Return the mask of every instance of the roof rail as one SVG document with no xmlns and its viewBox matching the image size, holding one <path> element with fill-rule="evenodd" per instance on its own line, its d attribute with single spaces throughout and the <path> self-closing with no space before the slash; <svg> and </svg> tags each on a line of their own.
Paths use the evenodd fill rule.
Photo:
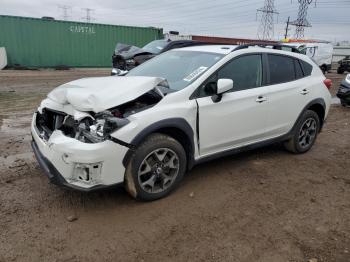
<svg viewBox="0 0 350 262">
<path fill-rule="evenodd" d="M 251 47 L 252 46 L 256 46 L 264 48 L 269 48 L 278 50 L 282 50 L 283 47 L 287 49 L 283 51 L 290 51 L 296 53 L 301 53 L 298 49 L 292 46 L 280 44 L 274 44 L 256 43 L 252 43 L 250 44 L 246 44 L 237 46 L 236 48 L 232 50 L 232 52 L 235 51 Z"/>
</svg>

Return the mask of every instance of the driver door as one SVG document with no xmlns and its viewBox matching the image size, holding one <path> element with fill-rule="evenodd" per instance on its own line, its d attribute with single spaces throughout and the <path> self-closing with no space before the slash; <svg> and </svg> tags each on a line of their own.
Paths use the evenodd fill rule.
<svg viewBox="0 0 350 262">
<path fill-rule="evenodd" d="M 250 54 L 235 58 L 221 68 L 200 87 L 199 93 L 197 101 L 199 112 L 199 127 L 200 155 L 204 156 L 261 141 L 266 138 L 265 131 L 266 130 L 268 103 L 268 86 L 263 86 L 266 80 L 263 74 L 263 62 L 261 54 Z M 217 80 L 223 78 L 233 79 L 234 86 L 231 91 L 223 94 L 220 102 L 213 102 L 212 95 L 216 93 L 216 86 Z"/>
</svg>

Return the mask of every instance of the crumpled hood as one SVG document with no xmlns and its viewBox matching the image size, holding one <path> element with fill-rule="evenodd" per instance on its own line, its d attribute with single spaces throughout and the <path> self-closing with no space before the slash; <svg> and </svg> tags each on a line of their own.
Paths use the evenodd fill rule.
<svg viewBox="0 0 350 262">
<path fill-rule="evenodd" d="M 133 100 L 153 89 L 164 80 L 163 78 L 134 76 L 115 77 L 109 76 L 111 77 L 103 77 L 85 78 L 64 84 L 56 88 L 48 94 L 48 98 L 63 105 L 70 104 L 76 109 L 82 111 L 92 111 L 97 113 Z"/>
<path fill-rule="evenodd" d="M 143 54 L 153 54 L 143 49 L 136 46 L 129 45 L 120 43 L 118 43 L 115 49 L 115 55 L 118 55 L 124 58 L 124 59 L 128 59 L 132 58 L 136 55 Z"/>
</svg>

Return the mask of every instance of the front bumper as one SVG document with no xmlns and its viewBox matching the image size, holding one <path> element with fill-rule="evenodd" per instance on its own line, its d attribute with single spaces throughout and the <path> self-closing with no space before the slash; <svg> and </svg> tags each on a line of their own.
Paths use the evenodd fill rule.
<svg viewBox="0 0 350 262">
<path fill-rule="evenodd" d="M 124 182 L 124 178 L 125 168 L 122 163 L 123 158 L 129 149 L 126 147 L 111 141 L 106 141 L 94 144 L 89 144 L 81 142 L 73 138 L 67 137 L 59 130 L 54 131 L 47 141 L 39 136 L 38 131 L 35 125 L 35 115 L 34 115 L 31 129 L 33 138 L 32 144 L 33 150 L 39 164 L 52 183 L 73 189 L 87 192 L 117 185 Z"/>
<path fill-rule="evenodd" d="M 123 183 L 119 183 L 112 185 L 96 185 L 89 188 L 80 187 L 73 184 L 68 183 L 64 178 L 48 159 L 43 156 L 38 147 L 34 139 L 31 143 L 32 148 L 35 156 L 40 166 L 51 183 L 60 186 L 75 190 L 81 191 L 84 192 L 90 192 L 104 189 L 119 185 Z"/>
</svg>

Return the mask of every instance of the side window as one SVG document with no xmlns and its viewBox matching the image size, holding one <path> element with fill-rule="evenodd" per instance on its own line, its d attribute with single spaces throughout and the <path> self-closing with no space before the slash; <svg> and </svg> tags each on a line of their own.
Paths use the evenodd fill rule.
<svg viewBox="0 0 350 262">
<path fill-rule="evenodd" d="M 303 78 L 304 76 L 300 63 L 298 59 L 294 59 L 295 66 L 295 70 L 296 78 L 297 79 Z"/>
<path fill-rule="evenodd" d="M 234 87 L 232 92 L 253 88 L 260 87 L 262 84 L 262 60 L 261 55 L 257 54 L 255 55 L 247 55 L 236 58 L 229 62 L 220 69 L 213 75 L 204 82 L 200 88 L 199 93 L 200 97 L 212 95 L 216 93 L 217 87 L 217 80 L 223 78 L 232 79 Z"/>
<path fill-rule="evenodd" d="M 234 89 L 231 91 L 238 91 L 253 88 L 260 87 L 262 84 L 262 62 L 261 55 L 248 55 L 240 57 L 234 59 L 223 67 L 218 71 L 218 79 L 225 78 L 232 79 L 233 81 Z"/>
<path fill-rule="evenodd" d="M 270 84 L 276 84 L 283 83 L 295 80 L 295 78 L 294 59 L 290 57 L 278 55 L 274 55 L 270 54 L 268 56 L 268 62 L 270 74 Z"/>
<path fill-rule="evenodd" d="M 308 76 L 311 75 L 312 69 L 313 69 L 312 65 L 311 65 L 308 63 L 302 60 L 299 60 L 301 64 L 304 74 L 304 76 Z"/>
<path fill-rule="evenodd" d="M 198 96 L 200 97 L 211 96 L 215 94 L 216 94 L 217 90 L 217 82 L 218 80 L 216 72 L 215 74 L 211 76 L 201 85 L 199 89 L 199 93 Z"/>
</svg>

